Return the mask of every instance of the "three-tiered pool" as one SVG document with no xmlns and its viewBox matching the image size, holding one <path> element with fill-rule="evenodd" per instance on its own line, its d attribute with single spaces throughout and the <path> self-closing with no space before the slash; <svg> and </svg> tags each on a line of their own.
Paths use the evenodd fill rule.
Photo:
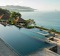
<svg viewBox="0 0 60 56">
<path fill-rule="evenodd" d="M 35 28 L 33 29 L 20 28 L 20 29 L 14 26 L 6 26 L 6 27 L 2 25 L 0 25 L 0 35 L 3 40 L 7 43 L 9 44 L 7 45 L 10 45 L 20 56 L 20 54 L 24 56 L 39 50 L 41 50 L 47 47 L 51 46 L 51 44 L 48 44 L 40 40 L 33 38 L 35 37 L 43 39 L 47 38 L 40 34 L 35 33 L 38 32 L 42 32 L 40 30 Z M 42 31 L 44 32 L 42 33 L 48 33 L 46 32 Z"/>
</svg>

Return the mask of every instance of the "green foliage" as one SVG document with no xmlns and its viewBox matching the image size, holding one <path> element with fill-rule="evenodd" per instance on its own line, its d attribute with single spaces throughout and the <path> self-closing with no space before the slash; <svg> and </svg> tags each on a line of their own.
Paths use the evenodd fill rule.
<svg viewBox="0 0 60 56">
<path fill-rule="evenodd" d="M 45 28 L 42 26 L 38 27 L 40 26 L 34 26 L 37 28 L 45 30 L 49 30 L 46 28 Z"/>
<path fill-rule="evenodd" d="M 56 32 L 58 32 L 54 29 L 50 29 L 49 31 Z"/>
<path fill-rule="evenodd" d="M 34 26 L 27 26 L 28 29 L 34 28 Z"/>
<path fill-rule="evenodd" d="M 9 10 L 0 8 L 0 15 L 7 13 L 10 14 L 10 11 Z"/>
<path fill-rule="evenodd" d="M 18 17 L 21 18 L 21 14 L 16 12 L 11 12 L 11 15 L 9 19 L 10 24 L 14 24 L 14 20 Z"/>
<path fill-rule="evenodd" d="M 21 14 L 16 12 L 12 12 L 11 14 L 11 18 L 15 18 L 19 16 L 21 19 Z"/>
<path fill-rule="evenodd" d="M 60 32 L 59 32 L 54 29 L 49 29 L 42 27 L 44 26 L 39 27 L 41 26 L 35 26 L 36 28 L 49 31 L 50 32 L 54 32 L 60 34 Z"/>
<path fill-rule="evenodd" d="M 25 25 L 28 26 L 32 25 L 32 23 L 35 27 L 36 24 L 34 20 L 32 19 L 27 19 L 29 20 L 25 20 Z"/>
</svg>

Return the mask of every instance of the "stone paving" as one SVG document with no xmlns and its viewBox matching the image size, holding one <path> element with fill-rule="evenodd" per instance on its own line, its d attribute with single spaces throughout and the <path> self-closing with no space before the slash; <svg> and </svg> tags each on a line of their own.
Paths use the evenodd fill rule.
<svg viewBox="0 0 60 56">
<path fill-rule="evenodd" d="M 0 56 L 17 56 L 19 55 L 15 52 L 10 48 L 9 48 L 7 44 L 5 44 L 5 43 L 0 37 Z"/>
</svg>

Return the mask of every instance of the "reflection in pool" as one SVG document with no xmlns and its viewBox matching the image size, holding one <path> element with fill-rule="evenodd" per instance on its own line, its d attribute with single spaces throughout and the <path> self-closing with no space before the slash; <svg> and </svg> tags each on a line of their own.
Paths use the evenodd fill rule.
<svg viewBox="0 0 60 56">
<path fill-rule="evenodd" d="M 22 28 L 18 29 L 17 27 L 13 26 L 8 26 L 4 27 L 3 25 L 0 25 L 0 35 L 3 40 L 15 49 L 16 52 L 24 56 L 25 55 L 27 55 L 40 49 L 42 50 L 43 48 L 51 46 L 51 44 L 47 44 L 40 40 L 35 39 L 32 37 L 43 38 L 41 39 L 47 38 L 42 35 L 34 33 L 40 31 L 37 29 L 30 29 Z"/>
</svg>

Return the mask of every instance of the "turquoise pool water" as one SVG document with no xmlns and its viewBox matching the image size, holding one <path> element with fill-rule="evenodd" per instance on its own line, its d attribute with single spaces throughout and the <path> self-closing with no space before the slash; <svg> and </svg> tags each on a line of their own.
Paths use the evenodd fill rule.
<svg viewBox="0 0 60 56">
<path fill-rule="evenodd" d="M 23 56 L 30 54 L 36 51 L 41 50 L 50 46 L 52 45 L 50 44 L 48 44 L 40 40 L 33 38 L 34 37 L 41 38 L 42 39 L 47 38 L 42 35 L 35 33 L 38 32 L 42 32 L 40 30 L 35 28 L 33 29 L 20 28 L 20 29 L 14 26 L 6 26 L 6 27 L 2 25 L 0 25 L 0 35 L 2 39 L 12 47 L 13 47 L 13 50 L 14 48 L 16 52 L 20 54 L 19 55 L 21 54 Z M 44 33 L 45 33 L 45 32 L 44 31 Z"/>
</svg>

